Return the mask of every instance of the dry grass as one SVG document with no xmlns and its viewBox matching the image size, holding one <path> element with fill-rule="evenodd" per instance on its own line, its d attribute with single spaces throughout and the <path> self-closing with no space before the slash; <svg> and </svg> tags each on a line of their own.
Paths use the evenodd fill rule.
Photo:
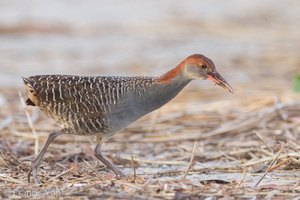
<svg viewBox="0 0 300 200">
<path fill-rule="evenodd" d="M 37 185 L 27 181 L 27 174 L 32 160 L 50 132 L 59 128 L 33 107 L 23 107 L 19 98 L 18 91 L 25 97 L 25 88 L 0 88 L 0 198 L 7 199 L 35 198 L 40 199 L 148 199 L 300 199 L 300 168 L 300 101 L 299 94 L 293 94 L 291 90 L 292 76 L 299 72 L 299 43 L 300 39 L 298 14 L 293 7 L 297 7 L 295 2 L 276 3 L 260 2 L 254 8 L 252 0 L 247 9 L 238 7 L 231 13 L 226 9 L 218 15 L 218 11 L 225 4 L 213 3 L 212 8 L 217 18 L 210 17 L 201 12 L 196 15 L 180 4 L 168 5 L 163 14 L 135 21 L 129 14 L 130 20 L 110 25 L 115 19 L 107 20 L 88 21 L 88 15 L 71 20 L 72 16 L 67 16 L 69 23 L 56 25 L 60 15 L 63 22 L 66 15 L 65 9 L 57 10 L 57 15 L 52 23 L 47 5 L 46 16 L 37 14 L 43 12 L 41 5 L 35 8 L 39 11 L 21 19 L 19 24 L 3 20 L 0 30 L 3 35 L 1 70 L 8 75 L 9 84 L 20 81 L 17 76 L 44 70 L 48 72 L 48 68 L 60 68 L 69 73 L 85 73 L 96 74 L 116 72 L 116 68 L 109 68 L 114 65 L 123 66 L 126 73 L 144 75 L 153 71 L 164 70 L 180 57 L 184 57 L 188 51 L 195 50 L 212 58 L 220 72 L 235 89 L 234 96 L 219 87 L 214 87 L 210 84 L 198 84 L 192 83 L 174 100 L 159 110 L 146 116 L 109 140 L 103 147 L 104 154 L 127 174 L 128 178 L 118 178 L 104 167 L 93 155 L 94 139 L 80 136 L 60 136 L 54 140 L 44 157 L 38 172 L 43 185 Z M 3 3 L 5 9 L 7 5 L 13 12 L 12 17 L 23 7 Z M 77 5 L 81 13 L 89 7 Z M 120 6 L 122 18 L 127 8 Z M 76 6 L 72 4 L 72 13 L 76 13 Z M 106 19 L 109 12 L 103 12 Z M 98 16 L 100 7 L 96 10 Z M 5 15 L 10 16 L 8 11 Z"/>
<path fill-rule="evenodd" d="M 193 93 L 197 88 L 189 87 L 173 101 L 159 110 L 145 117 L 111 139 L 104 147 L 104 154 L 128 174 L 128 178 L 117 178 L 100 163 L 96 161 L 92 150 L 95 144 L 92 138 L 69 136 L 60 136 L 53 142 L 45 156 L 39 171 L 39 178 L 46 184 L 40 185 L 27 182 L 27 175 L 34 153 L 36 136 L 32 132 L 19 98 L 17 89 L 1 90 L 1 94 L 7 101 L 1 105 L 0 120 L 1 151 L 0 156 L 0 183 L 1 187 L 0 194 L 3 198 L 17 198 L 33 196 L 37 198 L 53 197 L 66 198 L 76 198 L 80 199 L 98 197 L 105 199 L 163 199 L 230 198 L 247 199 L 253 197 L 270 199 L 275 198 L 280 199 L 296 197 L 300 192 L 298 167 L 299 161 L 300 102 L 295 94 L 281 90 L 281 100 L 267 91 L 261 92 L 257 91 L 246 97 L 238 88 L 235 95 L 228 95 L 220 88 L 213 88 L 214 93 Z M 49 132 L 58 128 L 34 108 L 27 109 L 39 137 L 40 143 L 44 142 Z"/>
</svg>

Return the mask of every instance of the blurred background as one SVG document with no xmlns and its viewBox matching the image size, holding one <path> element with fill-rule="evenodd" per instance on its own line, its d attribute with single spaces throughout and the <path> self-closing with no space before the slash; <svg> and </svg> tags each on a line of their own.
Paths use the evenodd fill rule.
<svg viewBox="0 0 300 200">
<path fill-rule="evenodd" d="M 151 162 L 140 161 L 139 170 L 151 174 L 169 170 L 180 169 L 185 172 L 190 159 L 194 141 L 199 141 L 196 153 L 198 161 L 208 166 L 196 176 L 195 180 L 208 179 L 201 175 L 211 172 L 215 180 L 222 179 L 215 170 L 220 166 L 219 174 L 223 175 L 225 162 L 229 167 L 224 179 L 237 182 L 244 168 L 243 163 L 259 158 L 264 158 L 278 152 L 283 141 L 287 141 L 285 154 L 299 152 L 300 119 L 299 114 L 300 106 L 293 100 L 299 100 L 299 94 L 293 91 L 293 77 L 300 72 L 300 0 L 253 0 L 249 1 L 233 0 L 220 1 L 214 0 L 162 0 L 158 1 L 150 0 L 105 1 L 101 0 L 28 0 L 24 1 L 12 0 L 0 0 L 0 160 L 10 161 L 0 171 L 8 177 L 15 177 L 27 186 L 27 174 L 38 140 L 33 134 L 24 111 L 28 111 L 38 134 L 41 145 L 51 131 L 60 129 L 50 119 L 46 118 L 34 107 L 22 107 L 18 92 L 26 99 L 25 89 L 21 77 L 42 74 L 153 76 L 159 76 L 174 67 L 191 54 L 200 53 L 212 59 L 220 73 L 235 90 L 234 95 L 208 81 L 193 81 L 170 103 L 130 126 L 120 134 L 115 135 L 104 148 L 110 159 L 132 174 L 130 155 L 134 155 L 136 160 L 140 158 Z M 92 159 L 92 149 L 95 142 L 89 137 L 67 136 L 58 137 L 44 157 L 44 171 L 61 173 L 68 166 L 78 166 L 80 178 L 70 176 L 70 180 L 74 178 L 81 184 L 98 178 L 92 173 L 85 174 L 87 165 L 81 159 Z M 280 180 L 292 180 L 290 189 L 284 191 L 299 191 L 299 166 L 294 174 L 283 173 Z M 184 162 L 184 166 L 163 164 L 163 169 L 151 163 L 154 160 Z M 251 185 L 261 175 L 248 175 Z M 165 184 L 157 186 L 153 194 L 165 190 Z M 229 188 L 217 190 L 212 190 L 219 194 L 227 194 Z M 118 194 L 125 187 L 121 184 L 121 188 L 111 193 Z M 271 184 L 279 184 L 277 175 Z M 71 186 L 68 194 L 78 190 Z M 103 194 L 90 187 L 96 195 Z M 120 186 L 114 186 L 109 189 L 114 190 Z M 138 190 L 129 190 L 131 194 Z M 12 180 L 11 184 L 20 183 Z M 203 192 L 198 188 L 192 190 Z M 266 195 L 265 190 L 260 190 Z"/>
<path fill-rule="evenodd" d="M 155 76 L 160 75 L 175 66 L 190 54 L 201 53 L 212 59 L 219 71 L 236 90 L 242 92 L 246 89 L 250 91 L 266 90 L 279 94 L 283 91 L 291 89 L 292 77 L 300 70 L 300 14 L 299 10 L 300 2 L 295 0 L 280 1 L 276 0 L 256 0 L 248 1 L 230 0 L 226 1 L 204 0 L 176 1 L 172 0 L 154 1 L 147 0 L 143 1 L 133 0 L 124 1 L 78 0 L 55 0 L 47 1 L 29 0 L 20 2 L 16 0 L 1 0 L 0 5 L 0 87 L 21 87 L 23 83 L 20 77 L 39 74 L 69 74 L 92 75 L 148 75 Z M 199 81 L 191 85 L 202 87 L 208 87 L 214 90 L 218 87 L 210 87 L 211 83 Z"/>
</svg>

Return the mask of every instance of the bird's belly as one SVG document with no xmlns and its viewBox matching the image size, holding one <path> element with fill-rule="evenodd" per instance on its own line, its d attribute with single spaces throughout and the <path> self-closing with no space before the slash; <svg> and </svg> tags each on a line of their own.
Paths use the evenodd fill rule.
<svg viewBox="0 0 300 200">
<path fill-rule="evenodd" d="M 108 121 L 106 116 L 104 115 L 93 115 L 93 113 L 77 113 L 69 109 L 63 109 L 59 111 L 59 112 L 50 105 L 49 107 L 49 105 L 44 107 L 39 107 L 43 114 L 52 119 L 60 126 L 65 134 L 86 135 L 86 136 L 99 135 L 110 135 L 114 134 L 112 133 L 108 130 L 107 121 Z"/>
<path fill-rule="evenodd" d="M 117 108 L 112 107 L 110 111 L 107 115 L 108 121 L 108 130 L 112 132 L 119 132 L 121 131 L 134 122 L 145 115 L 158 108 L 147 107 L 145 104 L 136 102 L 135 103 L 127 104 L 126 106 L 116 107 Z"/>
</svg>

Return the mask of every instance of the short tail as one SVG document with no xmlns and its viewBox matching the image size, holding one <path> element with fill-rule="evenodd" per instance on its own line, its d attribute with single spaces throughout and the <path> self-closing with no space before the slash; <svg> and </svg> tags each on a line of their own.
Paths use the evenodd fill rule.
<svg viewBox="0 0 300 200">
<path fill-rule="evenodd" d="M 35 106 L 36 106 L 29 98 L 25 101 L 26 105 Z"/>
</svg>

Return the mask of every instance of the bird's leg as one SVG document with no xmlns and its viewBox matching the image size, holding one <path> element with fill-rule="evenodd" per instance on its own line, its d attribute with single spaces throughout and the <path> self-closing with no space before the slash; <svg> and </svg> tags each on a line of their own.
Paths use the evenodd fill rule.
<svg viewBox="0 0 300 200">
<path fill-rule="evenodd" d="M 52 131 L 44 144 L 42 148 L 36 157 L 32 162 L 31 167 L 28 173 L 28 182 L 30 182 L 30 177 L 32 171 L 33 173 L 33 177 L 36 184 L 41 184 L 41 183 L 38 178 L 37 173 L 37 169 L 40 164 L 41 161 L 51 142 L 58 136 L 62 134 L 62 131 Z"/>
<path fill-rule="evenodd" d="M 126 176 L 122 171 L 106 158 L 103 155 L 101 151 L 101 146 L 102 144 L 100 143 L 98 144 L 97 144 L 94 151 L 94 155 L 103 163 L 118 176 L 121 177 L 126 177 Z"/>
</svg>

